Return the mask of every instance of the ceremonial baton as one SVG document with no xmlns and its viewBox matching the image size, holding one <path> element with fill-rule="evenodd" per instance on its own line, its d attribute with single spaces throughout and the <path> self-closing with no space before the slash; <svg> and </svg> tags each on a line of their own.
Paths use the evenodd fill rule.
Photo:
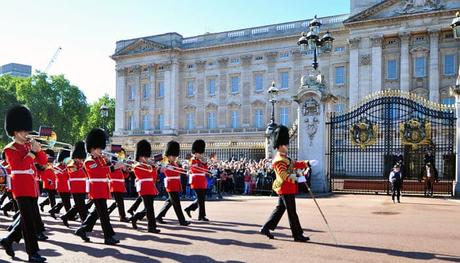
<svg viewBox="0 0 460 263">
<path fill-rule="evenodd" d="M 338 245 L 338 243 L 333 233 L 327 220 L 314 195 L 307 183 L 306 180 L 302 183 L 304 183 L 310 195 L 317 207 L 324 221 L 327 226 L 328 230 L 336 245 Z M 310 162 L 309 160 L 310 166 L 314 166 L 319 162 L 315 160 L 311 160 Z"/>
</svg>

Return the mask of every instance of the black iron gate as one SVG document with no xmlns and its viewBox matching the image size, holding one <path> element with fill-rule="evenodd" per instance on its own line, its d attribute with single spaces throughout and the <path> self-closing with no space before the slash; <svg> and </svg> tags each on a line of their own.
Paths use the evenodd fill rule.
<svg viewBox="0 0 460 263">
<path fill-rule="evenodd" d="M 422 170 L 427 162 L 431 162 L 438 171 L 439 175 L 439 182 L 434 185 L 435 194 L 452 195 L 452 181 L 454 180 L 455 160 L 454 148 L 455 142 L 455 120 L 454 107 L 447 105 L 434 104 L 412 94 L 395 91 L 386 91 L 374 96 L 349 112 L 339 115 L 332 114 L 328 124 L 330 139 L 329 159 L 330 185 L 332 191 L 377 193 L 389 191 L 388 176 L 394 164 L 400 161 L 404 178 L 403 192 L 416 194 L 423 193 L 423 184 L 420 180 Z"/>
</svg>

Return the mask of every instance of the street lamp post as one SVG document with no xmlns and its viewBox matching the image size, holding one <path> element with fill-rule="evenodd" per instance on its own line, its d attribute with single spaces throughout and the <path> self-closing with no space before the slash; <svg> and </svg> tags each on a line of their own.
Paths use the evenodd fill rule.
<svg viewBox="0 0 460 263">
<path fill-rule="evenodd" d="M 455 180 L 453 188 L 453 192 L 455 196 L 460 196 L 460 140 L 458 135 L 456 137 L 456 155 L 455 176 Z M 458 134 L 460 128 L 460 64 L 458 67 L 458 75 L 457 79 L 456 84 L 451 90 L 453 96 L 455 96 L 456 118 L 457 118 L 456 123 L 456 129 Z M 460 40 L 460 12 L 457 12 L 455 17 L 452 22 L 451 25 L 455 39 Z"/>
<path fill-rule="evenodd" d="M 272 144 L 273 143 L 270 137 L 277 126 L 275 122 L 275 105 L 277 101 L 277 96 L 279 92 L 278 88 L 276 88 L 275 83 L 273 81 L 270 87 L 267 92 L 269 97 L 269 101 L 272 105 L 272 109 L 271 118 L 266 130 L 265 135 L 266 133 L 266 158 L 270 158 L 273 149 Z"/>
<path fill-rule="evenodd" d="M 302 32 L 301 36 L 297 42 L 297 45 L 299 45 L 302 53 L 306 54 L 310 51 L 313 51 L 314 59 L 312 65 L 316 71 L 318 67 L 317 55 L 319 49 L 322 52 L 330 52 L 332 49 L 332 44 L 334 39 L 328 30 L 321 38 L 319 36 L 322 23 L 318 20 L 316 14 L 314 18 L 309 24 L 309 29 L 308 33 Z"/>
<path fill-rule="evenodd" d="M 109 109 L 104 103 L 100 108 L 100 115 L 102 119 L 102 121 L 103 127 L 102 127 L 107 134 L 108 137 L 107 123 L 107 119 L 109 114 Z"/>
</svg>

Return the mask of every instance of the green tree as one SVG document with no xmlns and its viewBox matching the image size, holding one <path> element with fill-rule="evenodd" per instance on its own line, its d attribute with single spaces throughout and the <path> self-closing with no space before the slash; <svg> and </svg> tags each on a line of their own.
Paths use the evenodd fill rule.
<svg viewBox="0 0 460 263">
<path fill-rule="evenodd" d="M 106 94 L 97 101 L 91 104 L 89 108 L 90 108 L 88 116 L 87 116 L 85 124 L 82 127 L 80 131 L 80 138 L 84 138 L 89 131 L 93 128 L 99 127 L 102 128 L 106 128 L 108 132 L 109 136 L 112 136 L 114 130 L 115 124 L 115 99 L 110 97 Z M 107 119 L 102 118 L 100 111 L 101 105 L 105 105 L 108 107 L 109 111 Z"/>
<path fill-rule="evenodd" d="M 54 76 L 50 76 L 39 72 L 30 78 L 25 79 L 16 86 L 16 96 L 19 101 L 29 107 L 33 116 L 33 127 L 38 130 L 39 126 L 48 126 L 53 128 L 57 135 L 58 141 L 66 142 L 72 144 L 79 139 L 80 129 L 85 122 L 88 111 L 88 106 L 85 95 L 79 88 L 71 84 L 63 75 Z"/>
<path fill-rule="evenodd" d="M 2 75 L 0 78 L 0 123 L 3 126 L 5 114 L 8 109 L 13 106 L 19 104 L 16 98 L 16 86 L 25 79 L 15 78 L 9 75 Z M 5 132 L 2 127 L 2 130 L 0 140 L 0 147 L 3 148 L 10 140 Z"/>
</svg>

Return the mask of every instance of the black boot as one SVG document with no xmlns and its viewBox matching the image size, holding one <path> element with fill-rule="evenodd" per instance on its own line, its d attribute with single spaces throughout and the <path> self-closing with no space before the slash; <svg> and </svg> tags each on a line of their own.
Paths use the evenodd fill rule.
<svg viewBox="0 0 460 263">
<path fill-rule="evenodd" d="M 205 217 L 198 219 L 198 221 L 207 221 L 205 222 L 209 221 L 209 219 Z"/>
<path fill-rule="evenodd" d="M 45 202 L 40 203 L 39 205 L 41 212 L 44 212 L 44 206 L 46 205 Z"/>
<path fill-rule="evenodd" d="M 91 240 L 86 236 L 86 232 L 82 229 L 78 229 L 75 233 L 75 235 L 79 236 L 83 241 L 88 242 Z"/>
<path fill-rule="evenodd" d="M 156 222 L 159 223 L 163 224 L 167 224 L 163 219 L 162 217 L 156 217 Z"/>
<path fill-rule="evenodd" d="M 192 218 L 190 209 L 189 208 L 185 208 L 184 210 L 189 218 Z"/>
<path fill-rule="evenodd" d="M 134 216 L 130 218 L 130 219 L 133 229 L 137 229 L 137 221 L 138 219 Z"/>
<path fill-rule="evenodd" d="M 261 228 L 259 231 L 259 233 L 264 235 L 268 237 L 270 239 L 274 239 L 274 236 L 271 234 L 269 229 L 267 228 Z"/>
<path fill-rule="evenodd" d="M 294 240 L 296 242 L 306 242 L 310 240 L 309 237 L 306 237 L 302 235 L 298 236 L 300 237 L 295 237 Z"/>
<path fill-rule="evenodd" d="M 29 255 L 28 263 L 29 262 L 46 262 L 46 258 L 44 257 L 43 257 L 37 253 L 36 253 L 32 255 Z"/>
<path fill-rule="evenodd" d="M 156 228 L 151 228 L 153 229 L 149 229 L 148 232 L 151 233 L 160 233 L 161 231 L 160 230 Z"/>
<path fill-rule="evenodd" d="M 120 242 L 119 241 L 119 240 L 112 238 L 114 237 L 108 237 L 110 238 L 106 238 L 104 241 L 105 244 L 108 245 L 114 245 Z"/>
<path fill-rule="evenodd" d="M 181 222 L 180 225 L 183 226 L 187 226 L 191 224 L 191 222 L 187 221 L 183 221 L 185 222 Z"/>
<path fill-rule="evenodd" d="M 40 241 L 44 241 L 48 239 L 48 237 L 42 232 L 38 234 L 37 235 L 37 240 Z"/>
<path fill-rule="evenodd" d="M 60 218 L 63 222 L 64 225 L 69 228 L 68 219 L 65 215 L 61 216 Z"/>
<path fill-rule="evenodd" d="M 12 242 L 9 242 L 7 239 L 3 238 L 2 240 L 1 238 L 0 244 L 5 250 L 7 254 L 8 255 L 13 258 L 15 257 L 15 253 L 12 246 Z"/>
</svg>

